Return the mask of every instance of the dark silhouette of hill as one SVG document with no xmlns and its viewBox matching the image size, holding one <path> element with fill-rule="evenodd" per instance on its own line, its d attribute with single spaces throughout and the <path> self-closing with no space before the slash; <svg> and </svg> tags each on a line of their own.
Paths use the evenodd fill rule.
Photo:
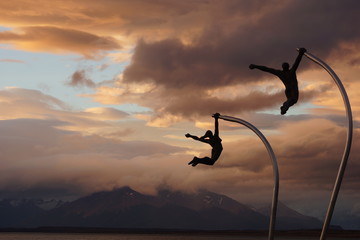
<svg viewBox="0 0 360 240">
<path fill-rule="evenodd" d="M 32 201 L 28 201 L 24 200 L 20 202 L 14 202 L 14 200 L 2 200 L 0 203 L 0 227 L 37 227 L 36 223 L 29 222 L 29 218 L 40 219 L 43 217 L 46 212 L 42 209 L 35 205 Z"/>
<path fill-rule="evenodd" d="M 307 216 L 304 215 L 288 207 L 284 204 L 281 202 L 278 203 L 277 218 L 277 229 L 279 230 L 296 229 L 321 229 L 322 227 L 322 222 L 318 219 L 313 217 Z M 268 215 L 270 211 L 270 205 L 269 207 L 265 207 L 257 210 L 260 211 L 258 212 L 265 214 L 263 215 Z"/>
<path fill-rule="evenodd" d="M 265 229 L 268 221 L 265 216 L 225 196 L 205 191 L 201 191 L 195 194 L 189 194 L 164 190 L 160 191 L 157 196 L 144 195 L 126 187 L 114 191 L 100 192 L 84 197 L 55 209 L 48 214 L 46 222 L 52 226 L 102 227 L 141 228 L 161 228 L 184 229 Z"/>
<path fill-rule="evenodd" d="M 0 200 L 0 228 L 13 227 L 30 227 L 51 226 L 58 227 L 62 226 L 75 227 L 120 228 L 133 229 L 186 229 L 209 230 L 259 230 L 268 228 L 269 217 L 267 215 L 269 211 L 257 211 L 224 195 L 202 190 L 195 193 L 186 193 L 167 190 L 160 190 L 156 196 L 142 194 L 127 187 L 108 191 L 98 192 L 61 205 L 50 210 L 45 210 L 37 206 L 35 202 L 27 201 L 23 204 L 14 205 L 8 200 Z M 279 203 L 279 209 L 277 229 L 312 229 L 321 227 L 320 221 L 312 217 L 305 216 Z"/>
</svg>

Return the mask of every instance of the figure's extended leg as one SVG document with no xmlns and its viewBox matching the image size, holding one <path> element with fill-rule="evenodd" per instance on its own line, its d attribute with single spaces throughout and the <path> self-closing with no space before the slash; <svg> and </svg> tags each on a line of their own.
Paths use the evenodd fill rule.
<svg viewBox="0 0 360 240">
<path fill-rule="evenodd" d="M 287 102 L 286 100 L 280 108 L 281 110 L 281 115 L 287 114 L 286 113 L 290 106 L 289 105 L 289 100 L 287 100 Z"/>
<path fill-rule="evenodd" d="M 291 89 L 293 88 L 287 88 L 285 89 L 285 93 L 287 100 L 288 101 L 285 101 L 280 109 L 281 109 L 281 115 L 287 114 L 286 113 L 290 107 L 297 103 L 299 97 L 299 93 L 297 88 Z"/>
<path fill-rule="evenodd" d="M 291 98 L 288 99 L 288 100 L 284 102 L 282 106 L 280 107 L 281 111 L 281 115 L 282 115 L 286 114 L 287 110 L 297 102 L 298 101 Z"/>
</svg>

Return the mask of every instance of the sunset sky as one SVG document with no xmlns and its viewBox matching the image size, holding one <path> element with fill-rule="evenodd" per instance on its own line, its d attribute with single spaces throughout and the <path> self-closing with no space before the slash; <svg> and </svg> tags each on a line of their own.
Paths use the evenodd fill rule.
<svg viewBox="0 0 360 240">
<path fill-rule="evenodd" d="M 335 214 L 360 216 L 360 124 L 360 30 L 360 0 L 322 0 L 318 1 L 284 0 L 263 1 L 259 0 L 197 1 L 163 0 L 107 0 L 47 1 L 14 0 L 0 2 L 0 197 L 34 197 L 72 199 L 97 191 L 129 186 L 142 193 L 154 194 L 158 188 L 165 187 L 177 190 L 192 191 L 201 188 L 227 195 L 241 202 L 255 206 L 270 204 L 273 184 L 271 162 L 264 146 L 254 133 L 242 126 L 220 120 L 220 132 L 224 147 L 223 154 L 214 166 L 199 165 L 195 168 L 187 165 L 194 155 L 206 156 L 210 154 L 210 146 L 185 138 L 183 134 L 203 135 L 207 129 L 213 129 L 212 114 L 216 112 L 244 119 L 259 128 L 268 139 L 278 159 L 280 174 L 280 201 L 303 213 L 321 218 L 325 213 L 344 147 L 346 135 L 344 106 L 340 93 L 328 73 L 304 56 L 297 73 L 301 98 L 284 116 L 280 115 L 280 107 L 285 100 L 284 87 L 278 78 L 257 70 L 248 70 L 249 63 L 258 64 L 280 69 L 283 62 L 293 63 L 298 53 L 295 48 L 304 47 L 312 54 L 325 61 L 340 77 L 349 95 L 354 117 L 354 136 L 352 149 Z"/>
</svg>

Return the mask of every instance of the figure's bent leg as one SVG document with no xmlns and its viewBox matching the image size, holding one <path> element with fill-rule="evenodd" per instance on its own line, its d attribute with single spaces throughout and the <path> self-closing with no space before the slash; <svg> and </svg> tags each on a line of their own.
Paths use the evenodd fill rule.
<svg viewBox="0 0 360 240">
<path fill-rule="evenodd" d="M 195 157 L 192 159 L 193 160 L 189 162 L 188 165 L 196 166 L 198 163 L 198 159 L 200 158 Z"/>
<path fill-rule="evenodd" d="M 207 165 L 212 165 L 214 164 L 216 160 L 213 159 L 208 157 L 203 157 L 205 158 L 197 158 L 197 163 L 199 163 Z"/>
</svg>

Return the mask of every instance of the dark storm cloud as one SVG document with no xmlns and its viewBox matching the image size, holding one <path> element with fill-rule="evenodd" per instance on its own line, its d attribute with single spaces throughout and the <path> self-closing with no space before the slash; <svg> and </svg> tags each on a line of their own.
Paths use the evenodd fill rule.
<svg viewBox="0 0 360 240">
<path fill-rule="evenodd" d="M 360 6 L 360 2 L 348 0 L 343 2 L 335 1 L 319 1 L 315 2 L 293 1 L 257 2 L 250 6 L 246 1 L 223 2 L 219 12 L 212 17 L 201 32 L 200 36 L 189 43 L 184 43 L 181 39 L 171 38 L 158 41 L 148 41 L 140 40 L 137 45 L 130 65 L 124 70 L 123 83 L 153 83 L 164 87 L 164 94 L 165 98 L 170 89 L 186 89 L 198 97 L 190 99 L 186 98 L 187 93 L 183 95 L 179 95 L 173 103 L 166 101 L 165 111 L 173 112 L 179 112 L 184 115 L 208 112 L 216 106 L 226 109 L 226 102 L 207 98 L 206 90 L 241 84 L 255 83 L 265 78 L 280 81 L 275 77 L 253 70 L 249 70 L 248 65 L 254 63 L 280 69 L 282 63 L 286 61 L 293 64 L 298 53 L 294 48 L 305 47 L 311 52 L 326 59 L 330 54 L 339 53 L 342 44 L 350 42 L 358 42 L 360 38 L 360 31 L 354 31 L 353 24 L 360 21 L 358 10 Z M 239 105 L 238 109 L 245 108 L 254 105 L 253 110 L 269 107 L 279 102 L 279 97 L 274 98 L 270 95 L 255 102 L 250 93 L 243 102 L 255 104 Z M 262 5 L 258 12 L 244 12 L 242 7 L 245 3 L 247 8 Z M 312 66 L 305 58 L 299 68 L 300 72 Z M 237 18 L 242 13 L 243 19 Z M 311 99 L 306 97 L 302 101 Z M 187 104 L 190 100 L 193 104 Z"/>
<path fill-rule="evenodd" d="M 284 7 L 273 5 L 274 10 L 260 17 L 259 21 L 249 22 L 245 25 L 240 22 L 235 22 L 234 15 L 222 15 L 210 20 L 211 26 L 204 30 L 200 39 L 190 44 L 185 44 L 177 39 L 166 39 L 161 41 L 148 43 L 141 41 L 137 44 L 131 65 L 125 70 L 124 75 L 125 82 L 132 82 L 153 81 L 161 85 L 175 88 L 189 86 L 206 89 L 243 82 L 256 81 L 264 76 L 248 69 L 249 63 L 257 63 L 267 65 L 276 68 L 281 68 L 282 62 L 289 61 L 292 65 L 297 54 L 295 47 L 306 47 L 321 57 L 326 57 L 341 43 L 360 40 L 360 31 L 354 31 L 353 24 L 360 21 L 358 10 L 360 6 L 359 1 L 319 1 L 315 2 L 293 1 L 286 1 Z M 237 26 L 230 34 L 226 32 L 228 23 Z M 241 9 L 242 1 L 238 1 L 238 9 Z"/>
</svg>

